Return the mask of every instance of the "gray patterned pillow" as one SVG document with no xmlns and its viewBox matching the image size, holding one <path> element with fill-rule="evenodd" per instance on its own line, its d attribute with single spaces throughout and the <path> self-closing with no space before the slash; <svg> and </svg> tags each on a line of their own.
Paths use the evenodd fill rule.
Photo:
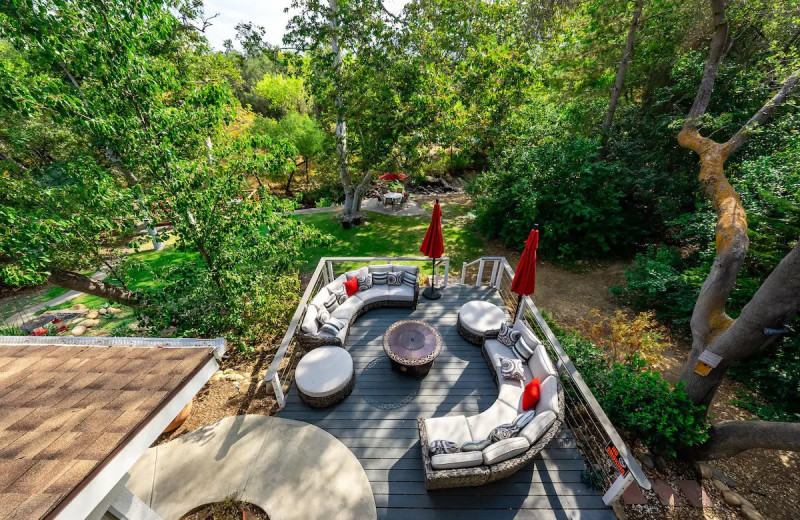
<svg viewBox="0 0 800 520">
<path fill-rule="evenodd" d="M 531 409 L 520 414 L 514 419 L 513 424 L 520 427 L 522 430 L 529 423 L 532 421 L 535 415 L 535 409 Z"/>
<path fill-rule="evenodd" d="M 357 277 L 358 283 L 358 291 L 365 291 L 373 287 L 373 278 L 371 274 L 366 275 Z"/>
<path fill-rule="evenodd" d="M 481 451 L 487 447 L 492 443 L 489 439 L 485 439 L 478 441 L 472 441 L 466 442 L 461 445 L 461 452 L 477 451 Z"/>
<path fill-rule="evenodd" d="M 501 357 L 500 362 L 501 373 L 505 379 L 517 380 L 521 381 L 525 379 L 524 372 L 524 366 L 522 360 L 509 358 Z"/>
<path fill-rule="evenodd" d="M 320 310 L 319 309 L 316 319 L 319 326 L 320 327 L 322 327 L 330 318 L 330 313 L 324 308 Z"/>
<path fill-rule="evenodd" d="M 431 455 L 454 453 L 461 451 L 459 445 L 455 443 L 450 441 L 440 440 L 435 440 L 429 443 L 429 451 Z"/>
<path fill-rule="evenodd" d="M 323 303 L 325 309 L 328 313 L 332 313 L 339 305 L 336 294 L 330 294 L 327 298 Z"/>
<path fill-rule="evenodd" d="M 320 333 L 328 334 L 335 337 L 344 326 L 344 323 L 339 320 L 335 318 L 330 318 L 320 329 Z"/>
<path fill-rule="evenodd" d="M 387 279 L 388 285 L 393 286 L 398 286 L 402 284 L 403 280 L 402 273 L 387 273 Z"/>
<path fill-rule="evenodd" d="M 417 276 L 411 273 L 407 272 L 403 272 L 402 275 L 402 283 L 403 283 L 412 287 L 416 286 L 417 280 Z"/>
<path fill-rule="evenodd" d="M 339 282 L 333 289 L 329 289 L 332 294 L 335 295 L 338 305 L 341 305 L 347 298 L 346 290 L 343 285 Z"/>
<path fill-rule="evenodd" d="M 512 350 L 520 360 L 526 361 L 533 355 L 535 347 L 532 347 L 527 344 L 523 338 L 519 338 L 512 348 Z"/>
<path fill-rule="evenodd" d="M 521 332 L 514 330 L 510 327 L 506 323 L 501 324 L 497 338 L 497 340 L 503 344 L 508 347 L 513 347 L 515 343 L 519 340 L 521 336 Z"/>
<path fill-rule="evenodd" d="M 498 441 L 514 437 L 523 429 L 519 426 L 514 424 L 506 424 L 494 428 L 489 434 L 488 439 L 492 442 L 498 442 Z"/>
<path fill-rule="evenodd" d="M 384 272 L 377 272 L 372 274 L 372 280 L 374 285 L 386 285 L 388 281 L 388 274 L 390 273 Z"/>
</svg>

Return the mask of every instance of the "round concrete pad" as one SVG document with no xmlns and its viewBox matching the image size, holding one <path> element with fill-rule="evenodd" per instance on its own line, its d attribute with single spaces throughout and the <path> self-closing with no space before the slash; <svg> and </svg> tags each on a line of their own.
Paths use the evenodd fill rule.
<svg viewBox="0 0 800 520">
<path fill-rule="evenodd" d="M 179 520 L 182 515 L 200 505 L 220 501 L 233 494 L 264 509 L 272 520 L 368 520 L 377 518 L 376 507 L 369 481 L 359 461 L 347 447 L 329 433 L 315 426 L 299 421 L 256 415 L 242 415 L 222 419 L 193 431 L 165 444 L 150 449 L 132 468 L 126 486 L 165 520 Z"/>
<path fill-rule="evenodd" d="M 319 397 L 325 397 L 333 394 L 345 388 L 353 377 L 353 362 L 350 354 L 343 348 L 336 346 L 321 346 L 305 354 L 297 365 L 295 373 L 295 382 L 299 390 L 308 396 Z"/>
</svg>

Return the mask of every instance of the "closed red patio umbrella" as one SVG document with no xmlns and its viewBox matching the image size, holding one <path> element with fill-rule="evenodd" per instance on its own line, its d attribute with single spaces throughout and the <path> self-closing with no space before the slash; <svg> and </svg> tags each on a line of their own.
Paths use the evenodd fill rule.
<svg viewBox="0 0 800 520">
<path fill-rule="evenodd" d="M 535 289 L 536 274 L 537 252 L 539 237 L 538 225 L 534 225 L 534 229 L 530 231 L 524 250 L 518 264 L 511 286 L 511 290 L 518 295 L 518 316 L 523 296 L 527 296 L 533 294 Z"/>
<path fill-rule="evenodd" d="M 443 244 L 443 237 L 441 223 L 442 214 L 438 199 L 436 199 L 432 214 L 431 222 L 424 238 L 420 251 L 428 257 L 432 259 L 433 265 L 433 273 L 434 277 L 432 285 L 425 290 L 422 295 L 433 300 L 441 298 L 441 293 L 435 288 L 435 269 L 436 259 L 441 257 L 444 251 Z"/>
</svg>

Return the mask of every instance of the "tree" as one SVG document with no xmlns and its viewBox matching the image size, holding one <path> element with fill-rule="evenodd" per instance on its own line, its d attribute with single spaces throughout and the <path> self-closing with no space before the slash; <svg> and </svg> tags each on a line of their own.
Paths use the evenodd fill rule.
<svg viewBox="0 0 800 520">
<path fill-rule="evenodd" d="M 287 142 L 234 137 L 228 130 L 240 107 L 214 57 L 196 51 L 196 34 L 173 13 L 191 14 L 194 3 L 150 0 L 130 5 L 126 2 L 99 4 L 89 0 L 51 2 L 0 7 L 0 36 L 7 38 L 28 62 L 30 74 L 15 74 L 5 61 L 0 62 L 0 107 L 21 117 L 49 116 L 90 141 L 89 150 L 62 167 L 56 183 L 44 168 L 15 168 L 3 175 L 0 202 L 0 274 L 11 284 L 43 279 L 137 307 L 141 322 L 156 331 L 175 325 L 178 334 L 203 335 L 224 334 L 248 344 L 263 338 L 269 329 L 262 325 L 283 315 L 292 302 L 284 296 L 295 293 L 298 280 L 292 270 L 305 244 L 320 235 L 288 216 L 294 203 L 274 199 L 262 190 L 258 201 L 241 201 L 249 171 L 279 171 L 294 166 L 295 149 Z M 115 245 L 131 240 L 132 232 L 152 218 L 168 221 L 188 261 L 160 268 L 152 286 L 129 287 L 128 266 L 110 261 L 120 254 Z M 105 264 L 111 273 L 107 282 L 96 282 L 79 273 L 80 268 Z"/>
<path fill-rule="evenodd" d="M 626 42 L 617 70 L 615 81 L 612 87 L 608 108 L 601 129 L 602 146 L 605 147 L 613 120 L 619 98 L 622 92 L 626 73 L 633 52 L 637 30 L 639 25 L 639 20 L 641 16 L 644 0 L 635 0 L 634 9 Z"/>
<path fill-rule="evenodd" d="M 282 117 L 291 113 L 307 114 L 310 100 L 301 77 L 288 77 L 281 74 L 273 75 L 266 74 L 255 86 L 255 93 L 263 98 L 268 103 L 269 113 L 275 117 Z"/>
<path fill-rule="evenodd" d="M 701 135 L 700 126 L 710 102 L 720 64 L 729 48 L 729 27 L 725 0 L 710 0 L 714 29 L 704 70 L 694 101 L 678 137 L 681 146 L 697 153 L 700 159 L 699 180 L 716 213 L 716 257 L 699 294 L 691 318 L 692 350 L 680 377 L 686 384 L 687 395 L 697 404 L 708 407 L 731 364 L 756 354 L 775 340 L 768 329 L 780 329 L 800 308 L 800 242 L 789 252 L 763 283 L 735 321 L 726 312 L 726 305 L 749 247 L 747 216 L 738 194 L 727 179 L 724 170 L 725 162 L 745 144 L 787 99 L 800 80 L 800 69 L 790 72 L 775 95 L 769 100 L 727 141 L 719 142 Z M 727 457 L 751 448 L 764 448 L 800 450 L 800 424 L 759 422 L 727 421 L 712 426 L 709 440 L 693 453 L 700 458 Z M 704 351 L 719 358 L 718 365 L 704 376 L 694 370 Z M 780 60 L 782 67 L 797 66 L 796 55 L 792 64 L 785 57 Z"/>
</svg>

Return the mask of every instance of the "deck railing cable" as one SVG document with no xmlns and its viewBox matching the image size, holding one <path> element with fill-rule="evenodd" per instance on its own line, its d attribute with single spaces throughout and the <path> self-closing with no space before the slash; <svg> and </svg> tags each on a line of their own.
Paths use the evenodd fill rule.
<svg viewBox="0 0 800 520">
<path fill-rule="evenodd" d="M 523 298 L 521 315 L 518 306 L 518 296 L 509 289 L 515 273 L 504 257 L 484 257 L 469 263 L 464 263 L 462 271 L 462 284 L 468 281 L 477 286 L 491 285 L 497 289 L 512 316 L 525 319 L 545 345 L 550 356 L 557 363 L 565 397 L 565 423 L 572 431 L 579 449 L 584 457 L 587 467 L 583 477 L 587 484 L 605 493 L 603 499 L 607 505 L 616 500 L 633 480 L 646 489 L 650 489 L 650 483 L 640 466 L 610 421 L 530 297 Z M 624 476 L 608 452 L 615 449 L 619 452 L 618 457 L 626 467 Z M 493 273 L 487 278 L 487 272 Z M 473 278 L 472 273 L 477 270 Z"/>
</svg>

